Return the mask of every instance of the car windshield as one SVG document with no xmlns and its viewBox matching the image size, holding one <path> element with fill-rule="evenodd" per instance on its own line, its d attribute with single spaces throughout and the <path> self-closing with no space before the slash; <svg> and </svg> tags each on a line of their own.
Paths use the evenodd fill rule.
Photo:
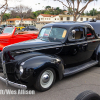
<svg viewBox="0 0 100 100">
<path fill-rule="evenodd" d="M 14 29 L 13 27 L 6 27 L 3 32 L 3 34 L 7 33 L 12 34 Z"/>
<path fill-rule="evenodd" d="M 67 30 L 63 28 L 54 28 L 50 27 L 48 28 L 44 28 L 40 31 L 39 38 L 40 38 L 45 41 L 48 40 L 52 42 L 57 42 L 62 41 L 65 37 L 67 33 Z"/>
</svg>

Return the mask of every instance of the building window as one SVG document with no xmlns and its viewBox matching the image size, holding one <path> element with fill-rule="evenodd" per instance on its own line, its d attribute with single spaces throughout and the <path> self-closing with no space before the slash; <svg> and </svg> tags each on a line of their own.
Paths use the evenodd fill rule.
<svg viewBox="0 0 100 100">
<path fill-rule="evenodd" d="M 46 18 L 45 19 L 46 21 Z"/>
<path fill-rule="evenodd" d="M 49 19 L 50 21 L 50 18 Z"/>
<path fill-rule="evenodd" d="M 14 21 L 10 21 L 10 23 L 14 23 Z"/>
<path fill-rule="evenodd" d="M 67 20 L 70 20 L 70 17 L 67 17 Z"/>
<path fill-rule="evenodd" d="M 90 18 L 86 18 L 86 21 L 90 20 L 88 19 Z"/>
<path fill-rule="evenodd" d="M 83 18 L 80 18 L 80 21 L 83 21 Z"/>
<path fill-rule="evenodd" d="M 56 19 L 59 20 L 59 18 Z"/>
<path fill-rule="evenodd" d="M 44 20 L 44 18 L 41 18 L 41 20 Z"/>
<path fill-rule="evenodd" d="M 61 17 L 61 20 L 63 20 L 63 17 Z"/>
<path fill-rule="evenodd" d="M 56 21 L 56 18 L 55 19 Z"/>
</svg>

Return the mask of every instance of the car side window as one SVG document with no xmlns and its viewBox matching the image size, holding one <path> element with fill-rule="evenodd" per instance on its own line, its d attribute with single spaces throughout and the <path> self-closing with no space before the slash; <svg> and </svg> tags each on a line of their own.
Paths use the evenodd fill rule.
<svg viewBox="0 0 100 100">
<path fill-rule="evenodd" d="M 83 39 L 84 37 L 85 29 L 83 28 L 76 28 L 72 29 L 69 35 L 68 39 L 70 40 L 74 40 Z M 74 34 L 73 32 L 74 30 Z"/>
<path fill-rule="evenodd" d="M 92 28 L 87 28 L 87 40 L 94 39 L 95 37 L 92 30 L 90 29 Z"/>
</svg>

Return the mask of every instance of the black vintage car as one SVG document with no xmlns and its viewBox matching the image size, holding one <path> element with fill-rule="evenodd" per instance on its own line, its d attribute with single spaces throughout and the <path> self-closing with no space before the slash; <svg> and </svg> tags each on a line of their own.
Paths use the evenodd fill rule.
<svg viewBox="0 0 100 100">
<path fill-rule="evenodd" d="M 49 89 L 54 83 L 57 78 L 61 80 L 62 78 L 79 72 L 98 64 L 99 66 L 100 64 L 100 39 L 98 36 L 99 33 L 95 33 L 93 26 L 87 23 L 65 23 L 61 22 L 63 23 L 53 23 L 45 25 L 40 31 L 38 38 L 34 40 L 30 40 L 28 41 L 22 42 L 5 47 L 1 53 L 0 52 L 1 58 L 1 60 L 3 71 L 5 78 L 0 77 L 0 81 L 1 80 L 7 84 L 18 88 L 27 89 L 27 87 L 33 85 L 37 90 L 41 91 L 45 91 Z M 90 24 L 96 24 L 94 23 L 90 22 L 92 23 Z"/>
</svg>

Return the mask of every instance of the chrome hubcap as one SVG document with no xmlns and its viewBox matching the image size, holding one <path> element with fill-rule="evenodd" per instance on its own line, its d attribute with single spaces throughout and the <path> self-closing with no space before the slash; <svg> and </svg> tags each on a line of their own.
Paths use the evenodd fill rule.
<svg viewBox="0 0 100 100">
<path fill-rule="evenodd" d="M 45 83 L 47 83 L 49 81 L 50 77 L 48 74 L 46 74 L 42 77 L 42 81 Z"/>
<path fill-rule="evenodd" d="M 41 76 L 40 80 L 40 84 L 43 88 L 47 88 L 51 86 L 53 82 L 54 78 L 54 75 L 52 71 L 51 70 L 47 70 L 44 72 L 43 73 Z"/>
</svg>

